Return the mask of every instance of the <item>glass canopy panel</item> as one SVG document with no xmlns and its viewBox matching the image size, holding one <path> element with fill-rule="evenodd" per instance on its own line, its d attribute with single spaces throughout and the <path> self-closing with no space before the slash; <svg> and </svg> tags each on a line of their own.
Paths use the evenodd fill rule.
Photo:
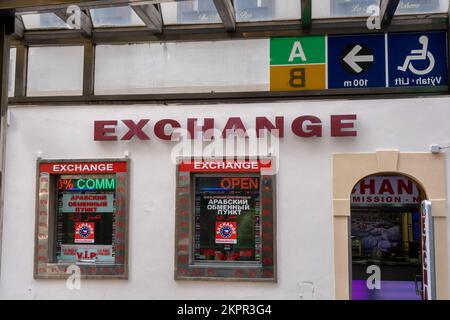
<svg viewBox="0 0 450 320">
<path fill-rule="evenodd" d="M 236 21 L 239 22 L 262 21 L 281 20 L 296 20 L 301 19 L 301 1 L 297 0 L 286 0 L 282 1 L 270 0 L 234 0 L 234 5 L 236 13 Z"/>
<path fill-rule="evenodd" d="M 400 1 L 396 11 L 396 15 L 407 14 L 435 13 L 440 13 L 447 12 L 449 7 L 449 0 L 403 0 Z"/>
<path fill-rule="evenodd" d="M 219 92 L 269 91 L 269 42 L 265 39 L 246 40 L 183 42 L 172 42 L 117 45 L 97 45 L 95 54 L 96 58 L 95 71 L 95 94 L 101 95 L 106 94 L 196 93 Z"/>
<path fill-rule="evenodd" d="M 144 22 L 141 20 L 131 7 L 127 6 L 123 6 L 121 7 L 114 7 L 100 8 L 90 9 L 92 21 L 94 27 L 110 27 L 133 26 L 145 26 Z"/>
<path fill-rule="evenodd" d="M 84 46 L 61 46 L 59 47 L 30 47 L 28 55 L 27 95 L 28 96 L 73 96 L 82 94 L 83 74 Z"/>
<path fill-rule="evenodd" d="M 379 6 L 379 0 L 314 0 L 312 3 L 312 14 L 313 18 L 355 17 L 362 16 L 368 16 L 374 12 L 369 9 L 371 5 Z M 396 11 L 396 15 L 409 14 L 434 13 L 442 13 L 448 11 L 449 4 L 449 0 L 400 0 Z"/>
<path fill-rule="evenodd" d="M 21 15 L 24 25 L 25 29 L 29 30 L 36 29 L 67 29 L 70 27 L 57 16 L 53 13 L 43 13 L 41 14 L 27 14 Z"/>
<path fill-rule="evenodd" d="M 373 5 L 378 6 L 379 4 L 379 0 L 313 0 L 312 3 L 312 18 L 325 18 L 348 17 L 354 17 L 369 16 L 372 12 L 369 7 Z"/>
<path fill-rule="evenodd" d="M 192 0 L 188 1 L 160 3 L 161 7 L 163 19 L 165 25 L 176 24 L 197 24 L 220 23 L 222 22 L 213 1 L 211 0 Z"/>
<path fill-rule="evenodd" d="M 15 48 L 11 48 L 10 51 L 9 73 L 8 86 L 8 97 L 12 97 L 14 96 L 15 86 L 15 77 L 16 59 L 17 49 Z"/>
</svg>

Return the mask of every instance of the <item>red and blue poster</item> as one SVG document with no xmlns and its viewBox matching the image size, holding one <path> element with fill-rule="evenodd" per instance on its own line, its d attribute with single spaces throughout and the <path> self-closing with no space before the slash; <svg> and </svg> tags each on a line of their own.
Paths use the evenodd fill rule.
<svg viewBox="0 0 450 320">
<path fill-rule="evenodd" d="M 237 223 L 235 222 L 216 222 L 216 235 L 215 242 L 218 244 L 237 244 Z"/>
<path fill-rule="evenodd" d="M 75 235 L 74 242 L 77 243 L 94 243 L 95 241 L 95 223 L 87 222 L 76 222 L 75 225 Z"/>
</svg>

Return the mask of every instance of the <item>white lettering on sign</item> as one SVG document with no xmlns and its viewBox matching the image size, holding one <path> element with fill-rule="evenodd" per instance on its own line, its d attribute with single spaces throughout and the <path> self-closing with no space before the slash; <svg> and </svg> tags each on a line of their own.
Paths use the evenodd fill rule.
<svg viewBox="0 0 450 320">
<path fill-rule="evenodd" d="M 257 161 L 235 162 L 209 162 L 205 161 L 207 162 L 194 162 L 194 169 L 197 170 L 202 170 L 231 169 L 235 170 L 238 169 L 244 169 L 246 170 L 253 169 L 257 170 L 259 167 L 258 168 L 258 163 Z"/>
<path fill-rule="evenodd" d="M 240 215 L 243 210 L 250 210 L 250 206 L 247 199 L 237 198 L 229 198 L 219 199 L 215 198 L 209 200 L 207 206 L 207 210 L 211 210 L 217 211 L 216 214 L 221 215 Z"/>
<path fill-rule="evenodd" d="M 300 41 L 296 41 L 293 46 L 291 52 L 288 62 L 293 62 L 295 58 L 299 58 L 304 62 L 306 61 L 306 57 L 304 52 Z"/>
<path fill-rule="evenodd" d="M 81 172 L 85 171 L 89 172 L 93 171 L 106 172 L 114 172 L 113 164 L 111 163 L 103 163 L 97 164 L 94 163 L 90 164 L 54 164 L 53 167 L 53 172 Z"/>
<path fill-rule="evenodd" d="M 405 177 L 391 176 L 370 176 L 360 181 L 355 187 L 352 192 L 351 199 L 351 203 L 355 205 L 371 205 L 394 204 L 418 204 L 420 201 L 420 194 L 418 186 L 412 181 Z"/>
<path fill-rule="evenodd" d="M 114 195 L 112 194 L 63 194 L 62 199 L 62 211 L 66 213 L 84 212 L 93 213 L 114 212 Z"/>
</svg>

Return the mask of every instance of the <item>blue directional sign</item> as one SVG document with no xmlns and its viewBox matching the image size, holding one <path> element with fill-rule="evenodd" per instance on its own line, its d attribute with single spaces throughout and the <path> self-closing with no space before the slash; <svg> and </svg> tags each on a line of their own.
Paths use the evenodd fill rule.
<svg viewBox="0 0 450 320">
<path fill-rule="evenodd" d="M 357 88 L 380 87 L 386 87 L 385 34 L 367 34 L 365 35 L 341 35 L 328 37 L 328 88 Z"/>
<path fill-rule="evenodd" d="M 445 31 L 440 32 L 425 32 L 403 33 L 388 33 L 388 39 L 389 87 L 415 86 L 446 86 L 448 82 L 447 57 L 447 35 Z"/>
</svg>

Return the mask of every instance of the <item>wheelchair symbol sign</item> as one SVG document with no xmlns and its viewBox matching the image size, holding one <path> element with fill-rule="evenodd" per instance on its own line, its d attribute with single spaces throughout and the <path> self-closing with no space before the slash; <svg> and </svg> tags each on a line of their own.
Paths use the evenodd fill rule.
<svg viewBox="0 0 450 320">
<path fill-rule="evenodd" d="M 446 32 L 426 32 L 418 33 L 398 33 L 388 34 L 389 70 L 389 86 L 439 86 L 448 84 L 447 55 L 447 37 Z"/>
<path fill-rule="evenodd" d="M 421 43 L 423 48 L 416 50 L 411 50 L 411 55 L 407 56 L 402 66 L 398 66 L 397 69 L 401 71 L 405 71 L 409 68 L 412 73 L 416 75 L 425 75 L 431 72 L 435 66 L 435 62 L 433 54 L 428 50 L 428 37 L 424 35 L 419 38 L 420 45 Z M 413 61 L 421 61 L 429 59 L 428 67 L 423 70 L 417 70 L 413 65 Z"/>
</svg>

